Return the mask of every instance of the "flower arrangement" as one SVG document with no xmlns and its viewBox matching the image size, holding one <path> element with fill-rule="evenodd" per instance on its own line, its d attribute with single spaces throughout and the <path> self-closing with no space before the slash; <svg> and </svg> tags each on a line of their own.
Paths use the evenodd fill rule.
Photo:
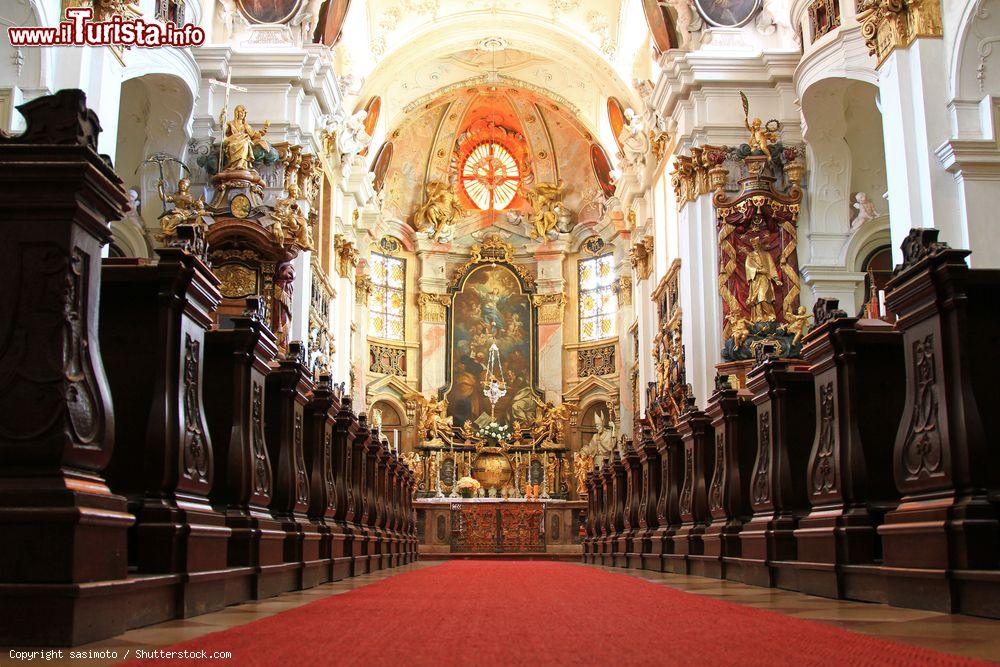
<svg viewBox="0 0 1000 667">
<path fill-rule="evenodd" d="M 464 497 L 471 497 L 481 489 L 481 484 L 472 477 L 465 476 L 458 479 L 455 484 L 455 489 Z"/>
<path fill-rule="evenodd" d="M 504 442 L 508 440 L 512 437 L 512 431 L 510 426 L 498 424 L 497 422 L 491 422 L 479 430 L 479 434 L 485 438 L 496 440 L 498 442 Z"/>
</svg>

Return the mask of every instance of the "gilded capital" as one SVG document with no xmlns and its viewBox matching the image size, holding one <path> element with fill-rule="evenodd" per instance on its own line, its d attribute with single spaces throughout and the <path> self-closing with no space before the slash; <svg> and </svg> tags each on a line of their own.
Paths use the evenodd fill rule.
<svg viewBox="0 0 1000 667">
<path fill-rule="evenodd" d="M 562 324 L 564 317 L 564 311 L 566 303 L 566 299 L 565 294 L 561 293 L 553 293 L 537 294 L 533 296 L 533 302 L 538 311 L 538 324 Z"/>
<path fill-rule="evenodd" d="M 421 322 L 440 324 L 446 323 L 447 319 L 447 309 L 450 305 L 450 299 L 444 294 L 422 293 L 418 295 L 419 318 Z"/>
<path fill-rule="evenodd" d="M 915 39 L 923 37 L 939 37 L 943 36 L 941 0 L 859 0 L 857 18 L 862 28 L 862 36 L 871 55 L 875 56 L 879 67 L 895 49 L 908 47 Z"/>
<path fill-rule="evenodd" d="M 358 265 L 358 251 L 354 243 L 349 241 L 341 235 L 336 235 L 334 241 L 334 248 L 336 255 L 336 266 L 338 274 L 342 277 L 350 277 L 353 270 Z"/>
<path fill-rule="evenodd" d="M 356 280 L 355 285 L 355 299 L 356 303 L 367 305 L 368 299 L 371 292 L 372 286 L 370 279 L 365 276 L 359 275 Z"/>
<path fill-rule="evenodd" d="M 633 268 L 636 273 L 637 279 L 642 280 L 649 277 L 652 267 L 653 237 L 647 236 L 633 244 L 629 251 L 630 262 Z"/>
</svg>

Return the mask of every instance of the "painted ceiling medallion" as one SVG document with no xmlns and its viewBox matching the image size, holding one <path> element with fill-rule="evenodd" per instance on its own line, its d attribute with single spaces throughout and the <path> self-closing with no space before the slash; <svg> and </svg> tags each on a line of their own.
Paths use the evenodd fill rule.
<svg viewBox="0 0 1000 667">
<path fill-rule="evenodd" d="M 505 38 L 498 36 L 491 36 L 481 40 L 478 45 L 479 50 L 489 52 L 505 51 L 509 46 L 509 42 Z"/>
<path fill-rule="evenodd" d="M 693 0 L 702 17 L 710 24 L 717 27 L 734 28 L 746 24 L 760 9 L 762 0 Z"/>
</svg>

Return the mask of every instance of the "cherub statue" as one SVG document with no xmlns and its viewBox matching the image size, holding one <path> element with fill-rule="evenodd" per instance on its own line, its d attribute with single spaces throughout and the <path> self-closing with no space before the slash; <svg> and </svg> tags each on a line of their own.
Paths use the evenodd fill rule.
<svg viewBox="0 0 1000 667">
<path fill-rule="evenodd" d="M 730 335 L 733 342 L 733 349 L 736 350 L 742 346 L 749 335 L 749 330 L 747 321 L 739 312 L 731 312 L 727 317 L 730 327 Z"/>
<path fill-rule="evenodd" d="M 785 318 L 786 322 L 785 327 L 787 333 L 793 335 L 791 345 L 794 346 L 799 343 L 803 335 L 809 320 L 812 316 L 806 312 L 806 308 L 800 305 L 796 313 L 789 312 L 785 314 Z"/>
<path fill-rule="evenodd" d="M 549 233 L 558 227 L 560 215 L 564 213 L 564 207 L 561 201 L 563 188 L 561 184 L 545 183 L 539 183 L 525 191 L 524 195 L 531 207 L 530 226 L 529 230 L 531 237 L 543 241 L 547 239 Z"/>
<path fill-rule="evenodd" d="M 864 192 L 858 192 L 855 196 L 856 203 L 853 204 L 853 208 L 857 210 L 857 213 L 851 222 L 850 228 L 852 231 L 859 228 L 867 222 L 879 216 L 879 213 L 872 202 Z"/>
<path fill-rule="evenodd" d="M 222 146 L 225 158 L 224 169 L 245 171 L 250 169 L 254 160 L 253 149 L 255 145 L 266 151 L 273 150 L 263 138 L 269 129 L 270 121 L 266 121 L 263 128 L 255 132 L 246 119 L 248 110 L 242 105 L 238 105 L 234 111 L 234 118 L 225 124 L 224 138 Z"/>
<path fill-rule="evenodd" d="M 161 178 L 158 182 L 157 187 L 159 195 L 165 206 L 168 202 L 174 205 L 172 209 L 164 211 L 160 217 L 160 225 L 163 238 L 173 237 L 177 226 L 183 224 L 202 224 L 201 216 L 205 215 L 205 204 L 203 198 L 195 199 L 190 193 L 190 180 L 182 177 L 178 182 L 176 191 L 171 194 L 167 194 L 164 189 L 164 182 Z"/>
<path fill-rule="evenodd" d="M 750 137 L 748 141 L 752 153 L 757 153 L 770 154 L 769 146 L 777 142 L 779 136 L 777 125 L 774 130 L 770 129 L 772 123 L 777 124 L 777 121 L 769 121 L 765 125 L 760 118 L 753 118 L 752 121 L 747 118 L 744 123 L 750 133 Z"/>
<path fill-rule="evenodd" d="M 415 210 L 413 218 L 413 223 L 417 231 L 438 242 L 445 243 L 450 241 L 454 233 L 454 223 L 465 212 L 451 186 L 443 182 L 435 181 L 427 184 L 426 195 L 426 201 Z"/>
</svg>

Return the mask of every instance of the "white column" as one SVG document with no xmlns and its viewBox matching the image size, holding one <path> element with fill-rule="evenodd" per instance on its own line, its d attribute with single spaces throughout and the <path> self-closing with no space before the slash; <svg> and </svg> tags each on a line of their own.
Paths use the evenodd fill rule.
<svg viewBox="0 0 1000 667">
<path fill-rule="evenodd" d="M 883 122 L 891 234 L 894 260 L 899 263 L 902 259 L 900 243 L 912 227 L 935 227 L 941 230 L 939 239 L 959 248 L 970 248 L 970 240 L 955 207 L 959 194 L 953 178 L 943 167 L 935 154 L 935 148 L 950 137 L 949 119 L 943 96 L 947 88 L 944 43 L 942 39 L 918 39 L 908 48 L 894 50 L 879 69 L 879 93 Z"/>
<path fill-rule="evenodd" d="M 678 215 L 679 231 L 678 237 L 681 265 L 679 278 L 680 306 L 682 310 L 682 341 L 685 347 L 686 375 L 699 405 L 704 405 L 714 389 L 715 364 L 722 361 L 721 301 L 717 288 L 718 265 L 715 217 L 710 195 L 703 195 L 685 205 Z"/>
</svg>

